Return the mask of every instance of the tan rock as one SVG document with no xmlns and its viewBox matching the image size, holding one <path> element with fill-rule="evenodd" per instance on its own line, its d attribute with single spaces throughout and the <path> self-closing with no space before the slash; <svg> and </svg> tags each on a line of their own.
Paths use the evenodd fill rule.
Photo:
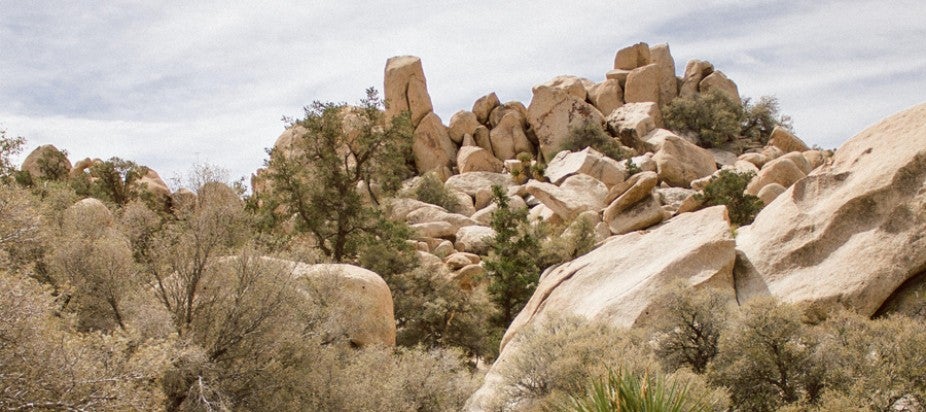
<svg viewBox="0 0 926 412">
<path fill-rule="evenodd" d="M 475 129 L 473 136 L 476 145 L 494 154 L 491 142 L 491 136 L 490 131 L 486 126 L 480 126 Z"/>
<path fill-rule="evenodd" d="M 428 222 L 413 224 L 409 225 L 410 229 L 415 233 L 417 237 L 434 238 L 447 238 L 455 235 L 457 230 L 458 230 L 456 226 L 448 222 L 442 221 L 432 221 Z"/>
<path fill-rule="evenodd" d="M 447 240 L 443 240 L 430 252 L 439 257 L 444 257 L 446 262 L 448 256 L 457 252 L 454 248 L 453 243 Z"/>
<path fill-rule="evenodd" d="M 493 202 L 489 202 L 487 205 L 472 215 L 471 218 L 481 225 L 484 226 L 490 226 L 493 213 L 498 209 L 497 205 Z M 523 209 L 527 209 L 528 207 L 524 200 L 518 196 L 509 196 L 509 209 L 514 210 Z"/>
<path fill-rule="evenodd" d="M 422 207 L 410 212 L 406 217 L 406 221 L 411 225 L 433 222 L 446 222 L 452 225 L 454 232 L 462 227 L 468 226 L 477 225 L 476 221 L 462 214 L 452 213 L 436 208 Z M 430 237 L 439 238 L 445 236 L 427 236 Z"/>
<path fill-rule="evenodd" d="M 488 248 L 490 241 L 494 238 L 496 234 L 494 230 L 488 227 L 480 226 L 466 226 L 459 229 L 456 234 L 456 249 L 462 251 L 477 254 L 484 254 L 488 252 Z"/>
<path fill-rule="evenodd" d="M 496 128 L 505 115 L 511 112 L 513 112 L 517 114 L 523 128 L 528 127 L 527 118 L 527 109 L 521 102 L 515 101 L 509 101 L 496 107 L 490 114 L 489 121 L 491 128 Z"/>
<path fill-rule="evenodd" d="M 456 161 L 457 150 L 440 118 L 432 112 L 422 118 L 414 133 L 414 139 L 412 148 L 415 164 L 420 175 L 430 171 L 452 166 Z"/>
<path fill-rule="evenodd" d="M 607 119 L 607 126 L 611 133 L 620 138 L 622 143 L 635 149 L 645 149 L 641 142 L 643 137 L 658 127 L 662 123 L 661 114 L 658 104 L 651 102 L 643 103 L 629 103 L 622 106 L 611 112 Z"/>
<path fill-rule="evenodd" d="M 568 177 L 580 173 L 594 177 L 609 187 L 624 181 L 626 174 L 625 168 L 617 161 L 608 157 L 589 147 L 579 152 L 561 151 L 546 166 L 545 175 L 553 184 L 560 184 Z"/>
<path fill-rule="evenodd" d="M 745 153 L 739 156 L 739 160 L 750 162 L 758 168 L 761 169 L 765 163 L 767 163 L 769 159 L 764 155 L 760 153 Z"/>
<path fill-rule="evenodd" d="M 713 73 L 714 69 L 712 64 L 706 61 L 696 60 L 692 60 L 687 63 L 682 84 L 679 91 L 679 97 L 690 98 L 698 94 L 701 81 L 706 77 Z"/>
<path fill-rule="evenodd" d="M 562 224 L 564 221 L 558 214 L 542 203 L 532 207 L 529 211 L 528 216 L 529 222 L 544 222 L 553 225 Z"/>
<path fill-rule="evenodd" d="M 388 200 L 387 209 L 389 212 L 389 218 L 396 220 L 406 220 L 408 215 L 412 212 L 422 208 L 426 208 L 434 210 L 435 212 L 447 212 L 447 210 L 442 207 L 409 198 L 393 198 Z"/>
<path fill-rule="evenodd" d="M 767 159 L 769 161 L 776 159 L 784 155 L 786 153 L 777 147 L 773 146 L 767 146 L 762 149 L 762 153 Z"/>
<path fill-rule="evenodd" d="M 461 144 L 461 146 L 471 146 L 478 147 L 477 142 L 476 144 L 475 140 L 471 134 L 464 134 Z"/>
<path fill-rule="evenodd" d="M 475 114 L 469 111 L 461 110 L 452 115 L 448 129 L 449 136 L 454 143 L 458 144 L 462 144 L 465 135 L 468 134 L 472 137 L 475 133 L 476 129 L 480 124 Z"/>
<path fill-rule="evenodd" d="M 355 266 L 343 264 L 318 264 L 314 265 L 266 258 L 268 260 L 290 265 L 293 277 L 309 281 L 303 291 L 308 294 L 321 292 L 325 293 L 324 298 L 332 312 L 317 329 L 333 336 L 345 336 L 353 344 L 361 347 L 377 345 L 395 346 L 396 330 L 391 293 L 389 287 L 381 277 L 374 272 Z"/>
<path fill-rule="evenodd" d="M 605 76 L 607 80 L 617 80 L 622 89 L 626 84 L 626 80 L 629 74 L 633 70 L 615 69 L 606 72 Z"/>
<path fill-rule="evenodd" d="M 449 189 L 456 190 L 471 196 L 475 196 L 481 189 L 487 189 L 491 190 L 491 186 L 498 185 L 506 189 L 513 184 L 510 174 L 486 172 L 468 172 L 450 177 L 445 183 L 445 187 Z"/>
<path fill-rule="evenodd" d="M 760 169 L 754 164 L 750 162 L 743 160 L 737 160 L 733 166 L 734 169 L 742 173 L 752 172 L 757 174 Z"/>
<path fill-rule="evenodd" d="M 648 228 L 661 222 L 665 219 L 665 215 L 659 201 L 652 196 L 647 196 L 642 200 L 621 210 L 605 216 L 603 220 L 608 224 L 612 234 L 619 235 Z"/>
<path fill-rule="evenodd" d="M 70 177 L 73 178 L 89 172 L 89 168 L 94 164 L 93 160 L 89 158 L 85 158 L 76 162 L 72 168 L 69 174 Z"/>
<path fill-rule="evenodd" d="M 434 110 L 427 88 L 427 85 L 420 58 L 413 56 L 397 56 L 387 60 L 384 79 L 384 96 L 387 108 L 385 113 L 387 122 L 406 111 L 410 112 L 413 126 L 417 126 L 426 115 Z"/>
<path fill-rule="evenodd" d="M 484 125 L 488 124 L 490 114 L 500 103 L 500 102 L 496 94 L 493 92 L 476 100 L 471 111 L 476 115 L 479 122 Z"/>
<path fill-rule="evenodd" d="M 809 150 L 802 153 L 802 154 L 811 166 L 812 169 L 815 169 L 820 166 L 823 165 L 826 159 L 826 156 L 823 151 L 819 150 Z"/>
<path fill-rule="evenodd" d="M 787 188 L 799 180 L 806 176 L 797 165 L 789 159 L 785 158 L 780 158 L 767 163 L 747 186 L 746 193 L 753 195 L 757 195 L 762 188 L 771 183 L 777 183 Z"/>
<path fill-rule="evenodd" d="M 627 103 L 646 102 L 651 102 L 660 103 L 660 67 L 655 64 L 650 64 L 633 70 L 628 76 L 624 90 L 624 99 Z"/>
<path fill-rule="evenodd" d="M 703 206 L 704 202 L 703 198 L 702 198 L 696 193 L 687 197 L 678 207 L 676 211 L 676 214 L 686 213 L 695 211 L 699 209 Z"/>
<path fill-rule="evenodd" d="M 771 133 L 769 139 L 768 144 L 777 147 L 786 153 L 795 151 L 802 152 L 810 150 L 810 149 L 802 140 L 786 129 L 780 126 L 776 126 Z"/>
<path fill-rule="evenodd" d="M 159 203 L 163 204 L 171 197 L 171 191 L 167 185 L 153 169 L 148 169 L 147 173 L 142 177 L 134 182 L 133 181 L 132 187 L 141 193 L 146 194 L 157 201 Z"/>
<path fill-rule="evenodd" d="M 671 135 L 664 138 L 659 151 L 654 154 L 653 159 L 656 163 L 658 173 L 661 181 L 665 182 L 671 186 L 682 187 L 689 187 L 692 180 L 711 175 L 717 170 L 713 157 L 709 152 L 675 135 Z"/>
<path fill-rule="evenodd" d="M 776 183 L 771 183 L 766 185 L 758 192 L 757 197 L 766 205 L 770 204 L 772 201 L 788 189 L 780 184 Z"/>
<path fill-rule="evenodd" d="M 801 152 L 790 152 L 780 157 L 780 159 L 787 159 L 794 163 L 805 175 L 810 173 L 813 169 L 809 161 L 805 158 Z"/>
<path fill-rule="evenodd" d="M 65 154 L 53 145 L 48 144 L 39 146 L 30 153 L 25 159 L 21 167 L 22 171 L 29 172 L 33 179 L 62 179 L 68 177 L 71 171 L 72 165 Z M 57 176 L 52 174 L 58 174 Z"/>
<path fill-rule="evenodd" d="M 612 112 L 624 104 L 623 95 L 623 91 L 619 81 L 609 79 L 592 87 L 588 94 L 589 101 L 606 117 Z"/>
<path fill-rule="evenodd" d="M 564 221 L 570 221 L 586 210 L 598 211 L 606 207 L 603 201 L 607 193 L 607 188 L 603 183 L 592 177 L 582 174 L 578 174 L 569 177 L 558 187 L 552 184 L 535 181 L 528 182 L 525 186 L 528 192 L 553 211 Z"/>
<path fill-rule="evenodd" d="M 658 175 L 654 172 L 643 172 L 634 175 L 624 182 L 614 186 L 610 189 L 604 201 L 610 205 L 605 211 L 605 216 L 609 215 L 609 209 L 612 217 L 616 213 L 648 196 L 656 186 L 658 182 Z"/>
<path fill-rule="evenodd" d="M 439 267 L 442 263 L 441 258 L 437 256 L 427 252 L 421 251 L 417 251 L 416 254 L 419 261 L 419 265 L 422 267 Z"/>
<path fill-rule="evenodd" d="M 669 103 L 673 99 L 678 96 L 678 83 L 675 72 L 675 63 L 668 44 L 659 44 L 654 46 L 650 47 L 650 53 L 653 64 L 656 64 L 659 69 L 658 73 L 659 99 L 660 104 L 664 105 Z"/>
<path fill-rule="evenodd" d="M 642 42 L 621 49 L 616 53 L 614 63 L 614 69 L 632 70 L 647 65 L 651 63 L 650 48 L 646 43 Z"/>
<path fill-rule="evenodd" d="M 576 76 L 564 75 L 560 75 L 539 86 L 543 86 L 555 88 L 562 90 L 576 98 L 583 101 L 586 100 L 587 96 L 586 84 L 592 83 L 587 79 L 580 78 Z"/>
<path fill-rule="evenodd" d="M 465 146 L 460 148 L 457 155 L 457 163 L 460 173 L 474 172 L 479 171 L 499 173 L 503 171 L 503 163 L 489 152 L 477 146 Z"/>
<path fill-rule="evenodd" d="M 699 89 L 702 94 L 716 90 L 722 93 L 736 103 L 740 103 L 741 99 L 736 84 L 720 71 L 715 71 L 702 79 L 699 86 Z"/>
<path fill-rule="evenodd" d="M 722 166 L 728 165 L 731 166 L 735 164 L 738 159 L 737 155 L 731 152 L 725 150 L 714 148 L 710 148 L 706 150 L 708 150 L 713 156 L 716 163 Z"/>
<path fill-rule="evenodd" d="M 444 259 L 444 263 L 450 271 L 455 271 L 472 264 L 469 258 L 464 253 L 460 252 L 453 252 Z"/>
<path fill-rule="evenodd" d="M 560 151 L 571 129 L 579 127 L 588 122 L 603 124 L 604 118 L 596 108 L 558 89 L 544 86 L 539 86 L 534 89 L 533 97 L 528 108 L 528 121 L 539 142 L 541 151 L 545 159 L 552 159 L 554 155 Z"/>
<path fill-rule="evenodd" d="M 451 279 L 456 282 L 461 289 L 465 291 L 471 291 L 485 278 L 486 270 L 480 265 L 476 264 L 472 264 L 466 266 L 451 274 Z"/>
<path fill-rule="evenodd" d="M 738 230 L 737 245 L 744 264 L 737 264 L 737 290 L 741 302 L 758 295 L 771 295 L 788 302 L 804 302 L 845 305 L 865 316 L 873 315 L 904 283 L 921 272 L 926 261 L 926 221 L 922 217 L 923 206 L 926 202 L 926 191 L 922 190 L 926 174 L 926 104 L 920 104 L 890 117 L 866 129 L 842 145 L 829 163 L 816 169 L 806 178 L 799 181 L 760 212 L 753 224 Z"/>
<path fill-rule="evenodd" d="M 515 112 L 509 112 L 503 116 L 497 127 L 491 130 L 490 135 L 490 139 L 495 157 L 501 160 L 513 159 L 520 152 L 533 153 L 533 146 L 528 139 L 523 129 L 521 118 L 519 113 Z"/>
</svg>

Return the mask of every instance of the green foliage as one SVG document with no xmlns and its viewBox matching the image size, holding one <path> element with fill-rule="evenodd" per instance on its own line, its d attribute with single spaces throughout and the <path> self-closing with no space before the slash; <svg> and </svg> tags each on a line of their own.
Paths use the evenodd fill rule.
<svg viewBox="0 0 926 412">
<path fill-rule="evenodd" d="M 359 108 L 350 108 L 343 104 L 316 102 L 306 108 L 305 118 L 295 124 L 305 132 L 298 135 L 290 148 L 278 148 L 272 151 L 268 164 L 269 178 L 277 200 L 268 204 L 279 206 L 271 212 L 295 217 L 295 230 L 312 234 L 319 249 L 335 261 L 347 261 L 357 257 L 363 237 L 375 231 L 383 217 L 377 208 L 378 200 L 377 187 L 387 193 L 394 192 L 411 171 L 406 161 L 409 155 L 412 130 L 407 116 L 398 117 L 389 125 L 384 125 L 384 115 L 381 109 L 382 103 L 374 90 L 369 89 Z M 372 205 L 364 199 L 370 198 Z"/>
<path fill-rule="evenodd" d="M 582 124 L 571 129 L 560 150 L 580 151 L 590 147 L 615 160 L 620 160 L 626 157 L 626 153 L 622 150 L 618 140 L 612 137 L 596 122 L 587 121 Z"/>
<path fill-rule="evenodd" d="M 732 100 L 722 92 L 715 90 L 702 94 L 698 94 L 690 98 L 677 98 L 668 103 L 662 112 L 665 124 L 667 128 L 679 133 L 690 134 L 697 137 L 701 146 L 708 147 L 714 147 L 719 146 L 734 139 L 739 135 L 745 115 L 741 103 Z"/>
<path fill-rule="evenodd" d="M 121 206 L 127 204 L 132 200 L 141 199 L 142 192 L 136 182 L 146 175 L 149 169 L 134 162 L 115 157 L 113 157 L 105 161 L 93 163 L 88 172 L 72 178 L 70 183 L 79 196 L 89 196 Z"/>
<path fill-rule="evenodd" d="M 628 373 L 609 371 L 606 380 L 594 380 L 586 390 L 585 395 L 580 397 L 571 397 L 568 403 L 559 407 L 560 412 L 692 412 L 709 411 L 710 409 L 698 399 L 694 399 L 687 386 L 678 382 L 667 382 L 663 376 L 647 374 L 641 377 Z"/>
<path fill-rule="evenodd" d="M 635 164 L 631 158 L 627 158 L 624 164 L 624 165 L 627 172 L 627 176 L 629 177 L 642 172 L 642 170 L 636 163 Z"/>
<path fill-rule="evenodd" d="M 746 188 L 754 176 L 754 172 L 741 173 L 736 171 L 722 170 L 707 184 L 702 193 L 695 195 L 708 206 L 726 205 L 731 222 L 737 225 L 745 225 L 751 223 L 764 205 L 758 197 L 745 193 Z"/>
<path fill-rule="evenodd" d="M 552 227 L 543 222 L 536 223 L 532 231 L 537 239 L 542 239 L 540 251 L 537 261 L 538 268 L 545 268 L 570 261 L 591 251 L 596 246 L 595 226 L 588 220 L 579 218 L 564 227 L 560 225 Z"/>
<path fill-rule="evenodd" d="M 8 136 L 5 129 L 0 128 L 0 180 L 4 183 L 11 183 L 13 175 L 16 170 L 12 157 L 22 152 L 24 146 L 26 141 L 23 137 L 16 137 Z"/>
<path fill-rule="evenodd" d="M 500 186 L 492 186 L 494 201 L 498 207 L 492 216 L 491 227 L 497 234 L 489 243 L 489 254 L 482 259 L 489 279 L 489 292 L 491 299 L 500 308 L 500 313 L 494 320 L 495 325 L 506 328 L 531 297 L 538 281 L 539 271 L 536 253 L 540 246 L 539 239 L 531 232 L 527 219 L 527 209 L 510 209 L 507 195 Z"/>
<path fill-rule="evenodd" d="M 414 195 L 417 200 L 442 207 L 453 213 L 459 213 L 461 209 L 461 205 L 459 201 L 444 185 L 434 173 L 426 173 L 414 189 Z"/>
<path fill-rule="evenodd" d="M 725 293 L 714 288 L 694 291 L 687 285 L 683 283 L 671 288 L 656 300 L 653 305 L 658 313 L 652 323 L 655 346 L 655 352 L 667 370 L 676 370 L 682 367 L 690 367 L 695 373 L 704 373 L 710 361 L 717 355 L 720 335 L 731 311 L 730 307 L 733 301 L 732 291 Z"/>
<path fill-rule="evenodd" d="M 744 118 L 741 127 L 740 135 L 744 137 L 764 145 L 768 143 L 771 133 L 776 126 L 780 126 L 792 131 L 791 117 L 780 114 L 780 109 L 778 100 L 773 96 L 763 96 L 754 104 L 750 98 L 743 98 Z"/>
</svg>

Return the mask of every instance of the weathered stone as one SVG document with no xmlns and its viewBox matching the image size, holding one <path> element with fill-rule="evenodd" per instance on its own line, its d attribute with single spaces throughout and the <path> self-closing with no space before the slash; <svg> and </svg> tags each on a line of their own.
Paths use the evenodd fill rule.
<svg viewBox="0 0 926 412">
<path fill-rule="evenodd" d="M 457 164 L 460 173 L 474 172 L 481 171 L 485 172 L 502 173 L 504 164 L 489 152 L 477 146 L 465 146 L 460 148 L 457 155 Z"/>
<path fill-rule="evenodd" d="M 599 211 L 605 207 L 603 200 L 607 194 L 607 188 L 603 183 L 592 177 L 582 174 L 578 174 L 569 177 L 558 187 L 552 184 L 535 181 L 531 181 L 525 185 L 528 192 L 557 214 L 563 221 L 571 221 L 579 214 L 587 210 Z"/>
<path fill-rule="evenodd" d="M 627 103 L 646 102 L 654 102 L 659 104 L 660 92 L 659 82 L 660 78 L 660 67 L 655 64 L 650 64 L 633 70 L 628 76 L 624 90 L 624 99 Z"/>
<path fill-rule="evenodd" d="M 646 43 L 642 42 L 621 49 L 616 53 L 614 63 L 614 69 L 632 70 L 647 65 L 651 63 L 650 48 Z"/>
<path fill-rule="evenodd" d="M 465 226 L 477 225 L 477 222 L 466 216 L 461 214 L 447 212 L 441 209 L 422 207 L 410 212 L 406 217 L 406 222 L 412 225 L 431 222 L 446 222 L 452 225 L 454 231 Z M 428 236 L 438 238 L 444 236 Z"/>
<path fill-rule="evenodd" d="M 476 145 L 494 154 L 491 142 L 490 131 L 486 126 L 480 126 L 475 129 L 473 136 Z"/>
<path fill-rule="evenodd" d="M 809 150 L 802 153 L 802 154 L 811 166 L 812 169 L 815 169 L 820 166 L 823 165 L 827 157 L 824 151 L 818 150 Z"/>
<path fill-rule="evenodd" d="M 658 75 L 659 97 L 659 101 L 661 105 L 667 104 L 673 99 L 678 96 L 678 82 L 675 73 L 675 63 L 668 44 L 659 44 L 649 48 L 652 62 L 659 68 Z"/>
<path fill-rule="evenodd" d="M 602 125 L 604 119 L 598 110 L 584 101 L 576 98 L 558 89 L 544 86 L 539 86 L 534 89 L 533 96 L 528 111 L 528 121 L 539 141 L 541 151 L 545 159 L 550 159 L 561 150 L 564 142 L 572 128 L 579 127 L 587 123 Z"/>
<path fill-rule="evenodd" d="M 739 156 L 739 160 L 746 161 L 754 164 L 757 168 L 761 169 L 765 163 L 767 163 L 769 159 L 764 155 L 760 153 L 745 153 Z"/>
<path fill-rule="evenodd" d="M 767 144 L 777 147 L 786 153 L 795 151 L 802 152 L 810 150 L 810 149 L 802 140 L 786 129 L 780 126 L 776 126 L 772 131 Z"/>
<path fill-rule="evenodd" d="M 33 179 L 62 179 L 68 177 L 71 171 L 72 165 L 65 154 L 53 145 L 49 144 L 39 146 L 28 155 L 22 163 L 21 170 L 29 173 Z"/>
<path fill-rule="evenodd" d="M 345 264 L 320 264 L 312 265 L 275 259 L 265 258 L 266 260 L 276 262 L 289 266 L 293 277 L 307 280 L 311 286 L 304 289 L 304 293 L 316 293 L 323 292 L 332 312 L 316 329 L 332 336 L 345 337 L 353 344 L 361 347 L 377 345 L 395 346 L 396 326 L 393 311 L 393 302 L 389 287 L 378 274 L 362 268 Z"/>
<path fill-rule="evenodd" d="M 551 209 L 542 203 L 532 207 L 529 211 L 527 219 L 531 222 L 543 222 L 554 225 L 563 223 L 564 220 L 556 213 Z"/>
<path fill-rule="evenodd" d="M 777 183 L 771 183 L 766 185 L 758 192 L 757 197 L 766 205 L 770 204 L 772 201 L 787 190 L 787 188 Z"/>
<path fill-rule="evenodd" d="M 684 214 L 649 232 L 638 232 L 610 238 L 597 248 L 583 256 L 559 266 L 543 276 L 533 296 L 509 327 L 502 341 L 500 356 L 486 377 L 484 385 L 468 401 L 466 410 L 473 411 L 487 410 L 489 400 L 508 388 L 500 386 L 499 374 L 522 349 L 516 338 L 528 325 L 551 321 L 553 315 L 574 315 L 627 328 L 646 321 L 655 300 L 667 287 L 681 280 L 695 288 L 716 287 L 733 295 L 732 269 L 735 257 L 734 245 L 724 207 L 713 207 L 694 213 Z"/>
<path fill-rule="evenodd" d="M 445 126 L 441 123 L 441 119 L 432 112 L 423 117 L 414 133 L 414 139 L 412 148 L 415 164 L 420 175 L 430 171 L 452 166 L 455 162 L 457 149 L 450 137 Z"/>
<path fill-rule="evenodd" d="M 491 128 L 495 128 L 501 121 L 504 116 L 509 113 L 516 113 L 521 123 L 522 127 L 526 128 L 528 125 L 527 120 L 527 109 L 521 102 L 515 101 L 509 101 L 496 107 L 490 114 L 489 121 Z"/>
<path fill-rule="evenodd" d="M 449 189 L 456 190 L 471 196 L 475 196 L 480 189 L 490 189 L 494 185 L 498 185 L 506 188 L 513 185 L 510 174 L 486 172 L 468 172 L 450 177 L 445 183 L 445 187 Z"/>
<path fill-rule="evenodd" d="M 687 197 L 677 208 L 676 213 L 677 214 L 692 212 L 699 209 L 703 206 L 704 202 L 703 198 L 696 193 Z"/>
<path fill-rule="evenodd" d="M 609 214 L 604 217 L 603 221 L 607 222 L 611 230 L 612 234 L 618 235 L 644 229 L 662 222 L 666 217 L 658 200 L 651 196 L 647 196 L 642 200 L 621 210 Z"/>
<path fill-rule="evenodd" d="M 481 124 L 486 125 L 488 124 L 490 114 L 492 110 L 500 104 L 499 100 L 496 94 L 494 92 L 479 98 L 474 103 L 472 111 L 477 117 L 477 119 Z"/>
<path fill-rule="evenodd" d="M 475 114 L 469 111 L 461 110 L 452 115 L 449 125 L 448 132 L 449 136 L 454 143 L 458 144 L 462 144 L 465 135 L 468 134 L 472 136 L 480 125 Z"/>
<path fill-rule="evenodd" d="M 661 181 L 665 182 L 671 186 L 682 187 L 689 187 L 692 180 L 711 175 L 717 170 L 713 157 L 708 151 L 674 135 L 670 135 L 663 138 L 660 148 L 653 157 Z"/>
<path fill-rule="evenodd" d="M 462 251 L 477 254 L 487 254 L 489 242 L 494 238 L 496 234 L 494 230 L 488 227 L 480 226 L 466 226 L 459 229 L 456 233 L 456 249 Z"/>
<path fill-rule="evenodd" d="M 738 159 L 737 155 L 731 152 L 724 150 L 715 148 L 706 149 L 713 155 L 716 164 L 723 166 L 729 165 L 731 166 L 735 164 Z"/>
<path fill-rule="evenodd" d="M 758 295 L 772 295 L 787 302 L 807 302 L 845 305 L 866 316 L 873 315 L 898 288 L 922 271 L 926 261 L 926 221 L 922 213 L 926 198 L 926 191 L 922 190 L 926 181 L 926 104 L 920 104 L 873 125 L 847 141 L 835 153 L 832 162 L 816 169 L 806 178 L 799 181 L 760 212 L 753 224 L 738 230 L 737 245 L 742 258 L 737 265 L 737 289 L 741 302 Z"/>
<path fill-rule="evenodd" d="M 457 230 L 456 226 L 448 222 L 442 221 L 431 221 L 409 225 L 410 229 L 419 237 L 436 238 L 447 238 L 455 235 Z"/>
<path fill-rule="evenodd" d="M 501 120 L 497 126 L 490 133 L 490 139 L 495 157 L 501 160 L 506 160 L 514 158 L 520 152 L 533 153 L 533 146 L 528 139 L 523 129 L 521 118 L 519 113 L 515 112 L 508 112 Z"/>
<path fill-rule="evenodd" d="M 605 76 L 607 80 L 617 80 L 622 89 L 626 84 L 626 80 L 631 70 L 618 69 L 614 69 L 607 72 Z"/>
<path fill-rule="evenodd" d="M 789 159 L 785 158 L 780 158 L 767 163 L 747 186 L 746 193 L 753 195 L 757 195 L 762 188 L 771 183 L 777 183 L 787 188 L 799 180 L 806 176 L 797 165 Z"/>
<path fill-rule="evenodd" d="M 607 126 L 610 131 L 621 139 L 622 144 L 633 148 L 637 150 L 646 149 L 642 142 L 642 138 L 656 128 L 662 123 L 661 114 L 658 104 L 651 102 L 643 103 L 628 103 L 618 108 L 611 112 L 607 119 Z"/>
<path fill-rule="evenodd" d="M 687 63 L 683 78 L 683 82 L 680 88 L 679 96 L 685 98 L 690 98 L 698 94 L 701 81 L 706 77 L 713 73 L 714 69 L 712 64 L 706 61 L 696 60 L 692 60 Z"/>
<path fill-rule="evenodd" d="M 623 95 L 623 91 L 619 81 L 609 79 L 592 87 L 589 92 L 589 101 L 606 117 L 616 109 L 620 107 L 624 104 Z"/>
<path fill-rule="evenodd" d="M 604 210 L 607 216 L 609 209 L 615 209 L 611 212 L 612 216 L 617 211 L 637 202 L 649 195 L 656 186 L 658 182 L 658 177 L 656 173 L 652 172 L 643 172 L 634 175 L 625 181 L 612 187 L 605 198 L 605 202 L 609 204 L 608 209 Z"/>
<path fill-rule="evenodd" d="M 587 96 L 586 84 L 592 83 L 587 79 L 580 78 L 576 76 L 564 75 L 554 77 L 554 78 L 540 86 L 550 87 L 560 89 L 582 101 L 586 100 Z"/>
<path fill-rule="evenodd" d="M 460 288 L 465 291 L 469 291 L 475 288 L 485 277 L 486 271 L 480 264 L 472 264 L 466 266 L 451 274 L 451 280 L 455 281 Z"/>
<path fill-rule="evenodd" d="M 490 225 L 493 213 L 498 209 L 497 205 L 494 203 L 490 203 L 478 211 L 471 216 L 472 219 L 481 225 L 486 226 Z M 509 209 L 514 210 L 523 209 L 527 209 L 528 207 L 524 200 L 518 196 L 509 196 Z"/>
<path fill-rule="evenodd" d="M 431 252 L 436 256 L 444 258 L 452 254 L 456 252 L 454 248 L 453 243 L 447 240 L 442 240 Z"/>
<path fill-rule="evenodd" d="M 433 111 L 432 103 L 427 89 L 427 85 L 420 58 L 413 56 L 396 56 L 388 59 L 385 67 L 384 86 L 384 97 L 387 103 L 385 115 L 387 123 L 397 116 L 406 111 L 410 112 L 413 126 L 417 126 L 425 116 Z"/>
<path fill-rule="evenodd" d="M 801 152 L 790 152 L 780 157 L 779 159 L 785 159 L 789 160 L 795 164 L 805 175 L 810 173 L 813 169 L 809 161 L 805 158 Z"/>
<path fill-rule="evenodd" d="M 548 164 L 545 170 L 545 176 L 555 184 L 560 184 L 568 177 L 580 173 L 594 177 L 609 187 L 624 181 L 626 174 L 625 168 L 617 161 L 608 157 L 589 147 L 579 152 L 561 151 Z"/>
<path fill-rule="evenodd" d="M 722 93 L 738 105 L 741 101 L 736 84 L 720 71 L 715 71 L 702 79 L 699 86 L 699 89 L 702 94 L 716 90 Z"/>
</svg>

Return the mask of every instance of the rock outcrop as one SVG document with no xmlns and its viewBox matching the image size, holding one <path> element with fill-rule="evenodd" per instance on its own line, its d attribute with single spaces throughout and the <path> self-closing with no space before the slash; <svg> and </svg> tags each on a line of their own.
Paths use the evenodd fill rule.
<svg viewBox="0 0 926 412">
<path fill-rule="evenodd" d="M 528 108 L 528 121 L 539 142 L 541 151 L 545 159 L 551 159 L 562 149 L 571 129 L 582 126 L 586 123 L 601 125 L 605 122 L 600 112 L 593 106 L 560 89 L 546 86 L 536 86 L 533 91 L 533 97 Z"/>
<path fill-rule="evenodd" d="M 926 265 L 926 216 L 923 212 L 926 201 L 926 121 L 926 103 L 890 117 L 858 134 L 839 148 L 832 160 L 796 183 L 760 212 L 752 225 L 740 229 L 737 240 L 740 257 L 737 266 L 737 291 L 741 302 L 758 295 L 772 295 L 789 302 L 840 303 L 870 316 L 906 281 L 921 272 Z"/>
<path fill-rule="evenodd" d="M 387 105 L 386 112 L 386 122 L 406 111 L 410 112 L 413 127 L 417 125 L 428 113 L 432 112 L 433 108 L 420 58 L 413 56 L 397 56 L 387 60 L 384 79 L 384 96 Z"/>
<path fill-rule="evenodd" d="M 69 177 L 72 166 L 66 155 L 60 150 L 53 145 L 42 145 L 33 150 L 24 160 L 20 169 L 29 173 L 33 179 L 60 179 Z"/>
</svg>

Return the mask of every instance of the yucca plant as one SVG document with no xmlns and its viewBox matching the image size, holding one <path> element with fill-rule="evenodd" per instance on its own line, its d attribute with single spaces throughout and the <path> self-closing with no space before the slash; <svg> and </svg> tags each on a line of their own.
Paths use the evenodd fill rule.
<svg viewBox="0 0 926 412">
<path fill-rule="evenodd" d="M 615 373 L 609 370 L 607 379 L 593 381 L 588 387 L 585 394 L 578 396 L 571 396 L 557 409 L 562 412 L 705 412 L 710 409 L 700 400 L 691 398 L 687 385 L 679 385 L 677 381 L 669 384 L 661 377 L 646 374 L 642 377 L 619 371 Z"/>
</svg>

